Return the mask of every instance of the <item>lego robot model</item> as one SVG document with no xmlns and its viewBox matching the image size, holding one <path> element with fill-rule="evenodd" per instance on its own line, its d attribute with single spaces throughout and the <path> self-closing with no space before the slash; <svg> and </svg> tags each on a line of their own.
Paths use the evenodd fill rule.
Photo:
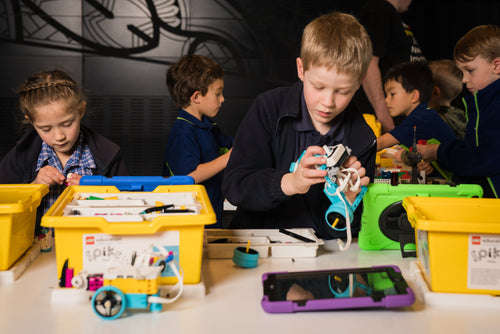
<svg viewBox="0 0 500 334">
<path fill-rule="evenodd" d="M 334 146 L 323 146 L 327 163 L 322 165 L 317 165 L 316 168 L 327 171 L 324 193 L 332 203 L 325 213 L 325 219 L 328 226 L 337 231 L 346 231 L 347 237 L 347 242 L 345 245 L 341 239 L 336 239 L 341 250 L 347 250 L 352 240 L 352 236 L 350 224 L 353 219 L 354 212 L 358 206 L 367 190 L 367 186 L 361 186 L 361 190 L 352 204 L 345 196 L 344 191 L 346 190 L 357 191 L 360 187 L 360 178 L 356 169 L 342 167 L 343 164 L 350 155 L 351 150 L 342 144 L 338 144 Z M 305 152 L 304 151 L 297 161 L 291 164 L 290 172 L 294 172 Z M 351 177 L 352 173 L 357 175 L 356 182 L 352 181 Z"/>
<path fill-rule="evenodd" d="M 130 264 L 112 264 L 102 275 L 102 286 L 97 289 L 93 295 L 91 302 L 94 312 L 103 319 L 110 320 L 120 317 L 126 308 L 139 309 L 149 308 L 153 312 L 161 311 L 162 305 L 175 302 L 181 295 L 183 291 L 183 277 L 182 268 L 178 269 L 172 252 L 167 252 L 165 248 L 152 246 L 142 252 L 134 255 Z M 168 266 L 178 278 L 178 282 L 165 293 L 160 285 L 161 274 Z M 77 276 L 73 277 L 73 284 L 75 288 L 86 289 L 86 273 L 82 272 Z"/>
</svg>

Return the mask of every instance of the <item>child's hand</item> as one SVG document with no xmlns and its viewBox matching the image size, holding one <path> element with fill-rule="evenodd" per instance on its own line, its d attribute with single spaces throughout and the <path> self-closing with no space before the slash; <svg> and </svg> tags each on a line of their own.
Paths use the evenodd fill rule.
<svg viewBox="0 0 500 334">
<path fill-rule="evenodd" d="M 80 180 L 82 177 L 82 176 L 75 173 L 68 173 L 66 180 L 67 187 L 68 186 L 74 186 L 79 185 L 80 181 Z"/>
<path fill-rule="evenodd" d="M 428 175 L 432 173 L 434 169 L 430 163 L 431 162 L 424 161 L 422 161 L 418 163 L 417 166 L 418 171 L 424 171 L 426 175 Z"/>
<path fill-rule="evenodd" d="M 439 144 L 432 144 L 420 145 L 421 144 L 417 145 L 417 151 L 422 155 L 422 159 L 426 161 L 433 161 L 437 160 L 437 150 L 439 146 Z"/>
<path fill-rule="evenodd" d="M 60 173 L 55 167 L 47 165 L 47 166 L 42 167 L 39 171 L 36 178 L 35 179 L 32 183 L 37 184 L 45 184 L 49 186 L 55 185 L 57 184 L 62 185 L 65 180 L 65 176 Z"/>
<path fill-rule="evenodd" d="M 361 162 L 357 160 L 356 156 L 350 156 L 343 165 L 343 167 L 348 168 L 352 168 L 357 170 L 357 174 L 352 172 L 351 179 L 352 183 L 355 183 L 359 173 L 360 180 L 359 188 L 355 190 L 351 190 L 348 186 L 344 191 L 345 196 L 348 201 L 352 204 L 355 200 L 357 195 L 360 193 L 361 189 L 360 187 L 368 185 L 370 180 L 368 176 L 365 176 L 366 172 L 365 168 L 361 166 Z"/>
<path fill-rule="evenodd" d="M 325 177 L 328 171 L 324 170 L 320 170 L 316 168 L 316 165 L 326 164 L 326 158 L 323 156 L 325 152 L 322 147 L 316 146 L 309 146 L 299 162 L 295 171 L 284 175 L 281 181 L 281 187 L 284 193 L 289 196 L 297 194 L 303 194 L 308 192 L 311 185 L 322 183 L 326 181 Z"/>
</svg>

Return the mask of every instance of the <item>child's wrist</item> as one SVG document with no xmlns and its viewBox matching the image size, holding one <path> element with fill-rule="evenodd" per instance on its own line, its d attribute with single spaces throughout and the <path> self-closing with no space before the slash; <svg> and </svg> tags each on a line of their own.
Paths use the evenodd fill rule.
<svg viewBox="0 0 500 334">
<path fill-rule="evenodd" d="M 306 193 L 309 189 L 306 189 L 297 182 L 298 180 L 297 176 L 293 173 L 287 173 L 282 177 L 281 182 L 281 188 L 284 194 L 288 196 L 293 196 L 293 195 Z"/>
<path fill-rule="evenodd" d="M 286 173 L 288 174 L 284 174 L 281 180 L 281 188 L 284 194 L 288 196 L 291 196 L 295 194 L 296 192 L 294 191 L 293 182 L 293 173 Z"/>
</svg>

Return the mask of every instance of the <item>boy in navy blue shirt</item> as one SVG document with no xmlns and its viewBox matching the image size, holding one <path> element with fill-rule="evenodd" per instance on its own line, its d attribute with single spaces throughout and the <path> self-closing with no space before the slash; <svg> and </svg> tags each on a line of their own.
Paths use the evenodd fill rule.
<svg viewBox="0 0 500 334">
<path fill-rule="evenodd" d="M 483 197 L 498 198 L 500 186 L 500 146 L 498 142 L 500 122 L 500 27 L 492 25 L 483 25 L 472 29 L 457 42 L 454 51 L 454 60 L 463 74 L 462 81 L 472 94 L 464 98 L 464 106 L 468 120 L 463 140 L 456 140 L 451 142 L 431 145 L 419 145 L 418 150 L 422 155 L 423 159 L 430 161 L 437 160 L 439 164 L 453 173 L 453 180 L 458 183 L 478 184 L 482 186 L 484 193 Z"/>
<path fill-rule="evenodd" d="M 224 71 L 218 63 L 211 59 L 198 55 L 187 55 L 168 69 L 166 82 L 169 92 L 176 106 L 180 109 L 177 119 L 170 132 L 164 156 L 163 171 L 163 176 L 178 175 L 187 175 L 193 177 L 195 183 L 204 185 L 217 217 L 217 223 L 208 227 L 222 227 L 222 216 L 224 197 L 221 189 L 222 173 L 228 161 L 233 141 L 232 137 L 224 135 L 216 124 L 211 118 L 216 116 L 224 100 L 223 93 L 224 83 L 223 79 Z"/>
<path fill-rule="evenodd" d="M 428 140 L 432 138 L 436 139 L 441 143 L 454 140 L 456 137 L 453 131 L 442 119 L 435 110 L 428 108 L 427 103 L 430 99 L 433 88 L 433 81 L 432 72 L 429 67 L 421 63 L 413 63 L 407 62 L 394 66 L 389 70 L 384 78 L 384 87 L 386 95 L 385 101 L 388 109 L 392 117 L 403 115 L 407 116 L 402 123 L 387 133 L 377 138 L 377 150 L 381 150 L 397 144 L 402 144 L 408 148 L 412 146 L 414 137 L 414 132 L 416 129 L 416 140 Z"/>
<path fill-rule="evenodd" d="M 332 239 L 346 236 L 346 231 L 336 231 L 325 220 L 325 214 L 331 203 L 324 193 L 326 170 L 317 169 L 316 165 L 326 164 L 324 145 L 332 146 L 341 143 L 352 149 L 352 156 L 344 163 L 344 167 L 353 169 L 360 178 L 360 185 L 366 185 L 375 172 L 376 138 L 361 114 L 355 110 L 348 110 L 348 105 L 360 85 L 372 56 L 371 42 L 367 33 L 357 20 L 351 15 L 335 12 L 318 17 L 306 26 L 303 33 L 300 57 L 296 58 L 298 81 L 293 86 L 276 88 L 259 95 L 251 106 L 239 128 L 235 140 L 234 149 L 225 172 L 223 188 L 229 201 L 238 207 L 231 224 L 230 228 L 312 228 L 320 238 Z M 353 235 L 359 228 L 361 212 L 359 206 L 354 215 L 352 226 Z M 345 191 L 346 200 L 353 202 L 361 189 Z M 305 152 L 293 172 L 289 166 Z"/>
</svg>

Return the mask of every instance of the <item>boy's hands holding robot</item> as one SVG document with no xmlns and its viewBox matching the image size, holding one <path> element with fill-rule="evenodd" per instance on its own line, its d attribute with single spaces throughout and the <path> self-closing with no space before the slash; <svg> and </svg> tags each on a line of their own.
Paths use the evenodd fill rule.
<svg viewBox="0 0 500 334">
<path fill-rule="evenodd" d="M 281 181 L 281 187 L 284 193 L 289 196 L 297 194 L 302 194 L 307 193 L 312 185 L 325 182 L 325 177 L 327 174 L 327 170 L 322 170 L 317 168 L 318 165 L 322 165 L 326 163 L 325 152 L 323 148 L 318 146 L 309 146 L 297 162 L 293 172 L 284 175 Z"/>
<path fill-rule="evenodd" d="M 327 147 L 311 146 L 306 149 L 298 160 L 291 168 L 291 173 L 285 175 L 282 179 L 282 190 L 287 195 L 302 194 L 307 192 L 312 185 L 320 183 L 324 183 L 327 179 L 331 182 L 335 182 L 346 195 L 346 199 L 352 203 L 361 190 L 360 187 L 369 184 L 369 177 L 365 176 L 366 170 L 357 159 L 355 156 L 348 156 L 350 150 L 341 145 L 334 147 Z"/>
<path fill-rule="evenodd" d="M 50 186 L 58 184 L 61 185 L 65 180 L 66 179 L 64 175 L 59 172 L 55 167 L 48 165 L 46 165 L 40 169 L 35 180 L 31 183 L 38 184 L 44 184 Z"/>
<path fill-rule="evenodd" d="M 364 168 L 355 156 L 350 156 L 352 150 L 340 143 L 334 146 L 323 145 L 323 147 L 313 146 L 307 148 L 296 162 L 291 163 L 290 172 L 284 175 L 281 180 L 281 186 L 284 193 L 289 196 L 306 193 L 313 184 L 325 183 L 324 192 L 331 202 L 331 204 L 325 213 L 325 220 L 328 226 L 334 230 L 339 231 L 347 230 L 347 246 L 343 244 L 342 239 L 337 240 L 342 251 L 348 248 L 352 238 L 350 226 L 355 211 L 367 190 L 369 179 Z"/>
</svg>

